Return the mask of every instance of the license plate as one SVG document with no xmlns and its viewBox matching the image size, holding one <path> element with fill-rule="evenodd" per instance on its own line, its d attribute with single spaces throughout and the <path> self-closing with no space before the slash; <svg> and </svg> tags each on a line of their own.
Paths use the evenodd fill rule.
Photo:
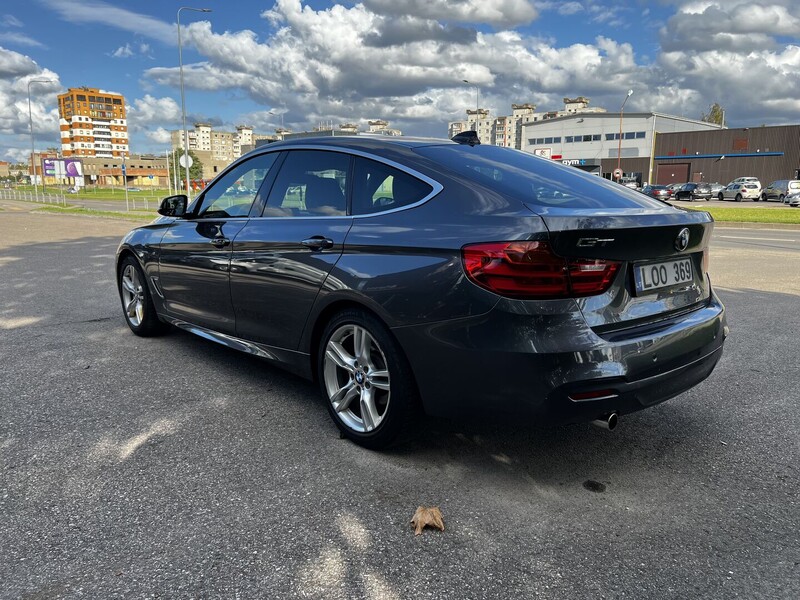
<svg viewBox="0 0 800 600">
<path fill-rule="evenodd" d="M 693 282 L 691 259 L 687 257 L 682 259 L 642 265 L 634 265 L 634 272 L 635 285 L 637 293 L 647 292 L 679 284 Z"/>
</svg>

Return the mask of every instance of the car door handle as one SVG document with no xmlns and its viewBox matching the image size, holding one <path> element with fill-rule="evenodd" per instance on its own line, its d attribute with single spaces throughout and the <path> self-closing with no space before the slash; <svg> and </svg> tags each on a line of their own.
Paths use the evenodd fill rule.
<svg viewBox="0 0 800 600">
<path fill-rule="evenodd" d="M 303 240 L 301 244 L 313 250 L 320 250 L 332 248 L 334 244 L 333 240 L 326 238 L 322 236 L 313 236 L 313 237 Z"/>
<path fill-rule="evenodd" d="M 210 240 L 211 244 L 218 248 L 222 248 L 230 244 L 230 239 L 223 237 L 215 237 Z"/>
</svg>

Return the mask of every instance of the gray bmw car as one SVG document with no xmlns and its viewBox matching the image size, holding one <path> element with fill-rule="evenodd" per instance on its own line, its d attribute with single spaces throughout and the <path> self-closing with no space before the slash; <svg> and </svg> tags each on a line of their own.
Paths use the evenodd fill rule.
<svg viewBox="0 0 800 600">
<path fill-rule="evenodd" d="M 119 246 L 116 271 L 124 315 L 131 330 L 140 337 L 158 334 L 171 325 L 245 352 L 317 381 L 332 419 L 347 438 L 369 448 L 383 448 L 408 428 L 419 409 L 438 416 L 510 416 L 542 425 L 598 420 L 613 428 L 618 417 L 674 397 L 708 377 L 720 359 L 727 330 L 724 307 L 713 291 L 706 271 L 713 221 L 708 213 L 682 210 L 571 167 L 512 149 L 481 145 L 474 136 L 462 135 L 452 140 L 370 137 L 309 138 L 271 144 L 247 154 L 229 166 L 190 205 L 182 194 L 163 199 L 156 221 L 129 232 Z"/>
</svg>

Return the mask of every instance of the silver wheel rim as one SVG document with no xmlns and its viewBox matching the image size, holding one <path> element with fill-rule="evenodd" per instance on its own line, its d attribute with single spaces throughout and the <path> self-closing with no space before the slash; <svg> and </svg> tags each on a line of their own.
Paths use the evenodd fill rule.
<svg viewBox="0 0 800 600">
<path fill-rule="evenodd" d="M 144 292 L 140 281 L 138 272 L 134 266 L 129 264 L 123 270 L 121 281 L 121 288 L 124 307 L 125 315 L 129 322 L 134 326 L 139 326 L 144 318 Z"/>
<path fill-rule="evenodd" d="M 376 340 L 365 328 L 354 324 L 347 324 L 336 329 L 329 339 L 325 349 L 323 378 L 328 399 L 342 422 L 349 428 L 359 433 L 368 433 L 379 427 L 387 413 L 390 397 L 390 380 L 387 361 L 383 352 Z"/>
</svg>

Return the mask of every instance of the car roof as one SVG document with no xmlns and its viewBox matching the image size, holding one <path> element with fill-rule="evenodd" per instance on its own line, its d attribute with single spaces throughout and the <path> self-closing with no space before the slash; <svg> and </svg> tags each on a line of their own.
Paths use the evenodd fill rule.
<svg viewBox="0 0 800 600">
<path fill-rule="evenodd" d="M 401 136 L 392 136 L 363 134 L 348 136 L 313 136 L 297 138 L 272 143 L 256 148 L 262 151 L 266 149 L 288 148 L 307 145 L 341 147 L 366 150 L 387 149 L 399 146 L 409 148 L 437 145 L 459 145 L 448 139 Z"/>
</svg>

